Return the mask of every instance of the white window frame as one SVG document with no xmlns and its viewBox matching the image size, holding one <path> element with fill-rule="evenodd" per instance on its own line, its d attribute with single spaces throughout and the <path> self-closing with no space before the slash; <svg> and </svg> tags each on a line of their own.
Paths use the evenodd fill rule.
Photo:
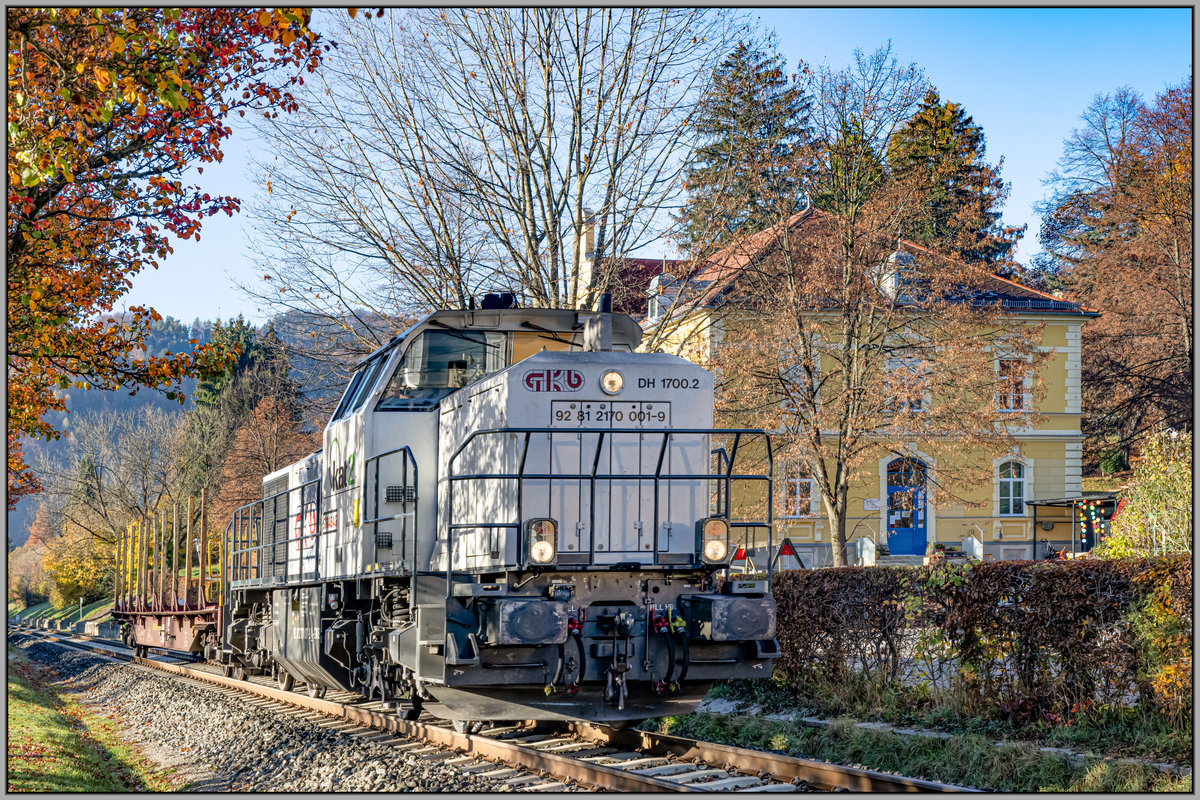
<svg viewBox="0 0 1200 800">
<path fill-rule="evenodd" d="M 887 359 L 886 368 L 885 383 L 893 372 L 903 369 L 914 375 L 923 376 L 928 373 L 928 367 L 922 370 L 919 362 L 923 360 L 912 357 L 899 356 Z M 932 403 L 932 395 L 927 382 L 926 389 L 921 393 L 920 406 L 916 408 L 911 408 L 900 409 L 905 413 L 927 413 Z M 897 410 L 889 400 L 884 412 L 890 414 L 897 413 Z"/>
<path fill-rule="evenodd" d="M 1019 518 L 1028 516 L 1026 509 L 1028 505 L 1028 487 L 1030 467 L 1018 458 L 1007 458 L 998 462 L 996 475 L 997 487 L 997 497 L 996 516 L 1008 518 Z M 1019 512 L 1012 511 L 1013 499 L 1012 488 L 1018 485 L 1021 489 L 1021 500 L 1022 506 Z M 1003 477 L 1002 472 L 1006 465 L 1016 465 L 1021 467 L 1021 477 Z M 1003 490 L 1004 485 L 1009 486 L 1009 512 L 1003 511 L 1002 504 L 1004 499 Z"/>
<path fill-rule="evenodd" d="M 995 385 L 994 404 L 998 413 L 1007 414 L 1026 414 L 1032 412 L 1032 395 L 1031 390 L 1032 376 L 1028 367 L 1031 362 L 1031 357 L 1009 354 L 999 354 L 994 361 Z M 1001 377 L 1001 364 L 1005 362 L 1016 362 L 1025 361 L 1027 365 L 1022 381 L 1020 395 L 1020 407 L 1014 408 L 1002 406 Z M 1005 392 L 1009 396 L 1016 396 Z M 1011 387 L 1011 379 L 1008 383 Z"/>
<path fill-rule="evenodd" d="M 812 333 L 811 338 L 811 346 L 816 356 L 816 360 L 813 378 L 813 383 L 819 385 L 821 378 L 821 360 L 822 350 L 820 337 Z M 801 416 L 801 407 L 792 404 L 790 398 L 784 396 L 781 390 L 779 400 L 779 408 L 782 413 L 797 417 Z M 786 379 L 796 383 L 803 380 L 803 365 L 797 363 L 784 372 Z M 781 351 L 779 358 L 781 367 L 787 359 L 789 354 Z M 819 408 L 820 404 L 819 390 L 818 396 L 814 398 L 814 405 Z"/>
<path fill-rule="evenodd" d="M 817 480 L 813 477 L 801 475 L 798 469 L 793 469 L 786 474 L 784 479 L 783 502 L 783 512 L 778 516 L 785 519 L 800 519 L 818 516 L 820 495 L 818 489 Z M 807 511 L 792 507 L 792 498 L 800 499 L 799 487 L 802 483 L 807 484 L 809 492 L 809 502 Z M 793 486 L 797 489 L 794 493 L 790 491 Z"/>
</svg>

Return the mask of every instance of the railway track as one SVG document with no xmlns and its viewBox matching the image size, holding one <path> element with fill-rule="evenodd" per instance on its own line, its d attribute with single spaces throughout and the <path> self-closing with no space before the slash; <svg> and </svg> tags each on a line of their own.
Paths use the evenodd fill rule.
<svg viewBox="0 0 1200 800">
<path fill-rule="evenodd" d="M 635 730 L 616 731 L 587 723 L 496 726 L 476 733 L 460 733 L 443 721 L 426 715 L 415 721 L 405 721 L 386 707 L 348 692 L 329 691 L 322 699 L 294 691 L 283 691 L 266 678 L 251 676 L 243 680 L 223 676 L 218 668 L 168 655 L 138 658 L 124 645 L 16 625 L 15 630 L 47 637 L 61 645 L 92 652 L 114 660 L 130 662 L 202 684 L 228 695 L 251 696 L 251 702 L 330 728 L 395 745 L 395 749 L 504 782 L 514 790 L 532 792 L 588 790 L 650 792 L 748 792 L 845 791 L 893 792 L 974 791 L 963 787 L 772 753 Z"/>
</svg>

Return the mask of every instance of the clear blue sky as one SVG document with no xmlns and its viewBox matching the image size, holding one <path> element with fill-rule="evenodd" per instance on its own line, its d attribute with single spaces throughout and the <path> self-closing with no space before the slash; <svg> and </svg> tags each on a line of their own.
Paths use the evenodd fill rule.
<svg viewBox="0 0 1200 800">
<path fill-rule="evenodd" d="M 915 61 L 946 100 L 960 103 L 985 132 L 989 162 L 1004 157 L 1003 178 L 1013 186 L 1004 217 L 1007 224 L 1029 224 L 1017 256 L 1024 264 L 1037 250 L 1038 219 L 1031 206 L 1046 194 L 1042 181 L 1057 162 L 1063 142 L 1094 95 L 1128 85 L 1149 99 L 1169 85 L 1176 85 L 1191 74 L 1193 15 L 1192 8 L 1126 9 L 889 9 L 832 9 L 766 9 L 750 13 L 778 34 L 781 51 L 793 67 L 798 59 L 839 69 L 850 63 L 855 47 L 869 52 L 891 39 L 894 53 L 902 62 Z M 264 318 L 254 303 L 235 288 L 235 282 L 255 280 L 244 231 L 248 223 L 244 212 L 231 218 L 220 215 L 205 220 L 201 242 L 179 242 L 160 270 L 136 276 L 127 304 L 146 303 L 184 321 L 243 313 L 256 320 Z M 239 195 L 246 205 L 258 188 L 249 183 L 247 159 L 254 145 L 243 126 L 234 125 L 234 139 L 227 144 L 224 164 L 210 165 L 196 179 L 208 192 Z"/>
</svg>

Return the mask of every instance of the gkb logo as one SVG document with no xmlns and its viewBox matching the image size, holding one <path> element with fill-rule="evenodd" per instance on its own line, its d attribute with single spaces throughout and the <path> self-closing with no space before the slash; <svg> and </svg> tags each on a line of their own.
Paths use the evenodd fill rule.
<svg viewBox="0 0 1200 800">
<path fill-rule="evenodd" d="M 581 372 L 573 369 L 541 369 L 527 371 L 523 378 L 523 385 L 527 390 L 537 392 L 572 392 L 579 391 L 583 386 L 584 378 Z"/>
</svg>

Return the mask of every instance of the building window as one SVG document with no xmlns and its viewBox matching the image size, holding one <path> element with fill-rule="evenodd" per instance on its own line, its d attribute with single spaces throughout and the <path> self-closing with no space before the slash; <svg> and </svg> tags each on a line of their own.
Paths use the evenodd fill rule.
<svg viewBox="0 0 1200 800">
<path fill-rule="evenodd" d="M 1025 515 L 1024 506 L 1025 484 L 1025 466 L 1018 462 L 1005 462 L 999 466 L 999 515 L 1004 516 L 1021 516 Z"/>
<path fill-rule="evenodd" d="M 1019 412 L 1024 410 L 1024 374 L 1026 366 L 1023 362 L 1015 359 L 999 359 L 997 370 L 998 374 L 997 387 L 997 409 L 1002 412 Z"/>
<path fill-rule="evenodd" d="M 793 475 L 787 477 L 784 482 L 783 505 L 782 517 L 806 517 L 815 516 L 817 512 L 819 494 L 815 479 L 805 476 Z"/>
<path fill-rule="evenodd" d="M 917 359 L 911 358 L 888 359 L 885 383 L 888 398 L 884 409 L 889 413 L 900 412 L 918 413 L 926 410 L 927 383 L 924 369 Z"/>
</svg>

